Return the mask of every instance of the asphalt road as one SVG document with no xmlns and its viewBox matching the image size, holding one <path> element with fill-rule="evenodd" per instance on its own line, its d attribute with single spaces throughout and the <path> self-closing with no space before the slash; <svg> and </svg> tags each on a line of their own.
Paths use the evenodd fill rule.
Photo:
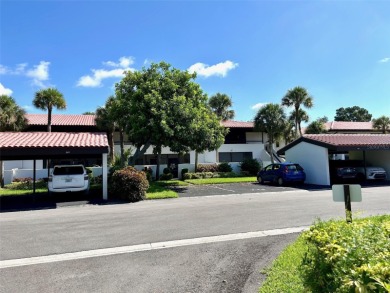
<svg viewBox="0 0 390 293">
<path fill-rule="evenodd" d="M 172 246 L 142 251 L 119 253 L 121 247 L 155 243 L 179 241 L 261 231 L 271 231 L 284 228 L 308 226 L 318 217 L 325 219 L 344 216 L 344 204 L 332 202 L 331 190 L 308 191 L 293 188 L 277 192 L 272 191 L 241 194 L 236 193 L 214 196 L 203 196 L 157 201 L 146 201 L 133 204 L 71 206 L 55 209 L 4 213 L 0 214 L 0 264 L 17 259 L 29 259 L 42 256 L 42 263 L 0 268 L 0 292 L 217 292 L 256 292 L 263 277 L 259 271 L 271 262 L 287 244 L 294 240 L 297 234 L 256 237 L 221 242 L 217 240 L 208 243 Z M 360 211 L 365 215 L 390 213 L 390 187 L 385 187 L 363 188 L 363 202 L 352 204 L 352 211 Z M 45 263 L 44 259 L 73 252 L 74 258 Z M 75 256 L 95 250 L 96 256 L 83 258 Z M 114 253 L 107 255 L 98 253 L 105 249 L 113 249 Z"/>
</svg>

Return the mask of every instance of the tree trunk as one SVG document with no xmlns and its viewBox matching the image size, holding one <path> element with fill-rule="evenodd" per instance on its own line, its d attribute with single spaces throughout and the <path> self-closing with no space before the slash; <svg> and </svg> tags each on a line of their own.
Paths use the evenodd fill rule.
<svg viewBox="0 0 390 293">
<path fill-rule="evenodd" d="M 0 187 L 3 188 L 4 186 L 4 166 L 3 161 L 0 161 Z"/>
<path fill-rule="evenodd" d="M 196 174 L 198 167 L 197 169 L 198 165 L 198 153 L 199 152 L 195 151 L 195 172 Z"/>
<path fill-rule="evenodd" d="M 274 160 L 273 149 L 273 137 L 274 136 L 270 135 L 269 140 L 269 153 L 271 157 L 271 163 L 274 164 Z"/>
<path fill-rule="evenodd" d="M 114 164 L 114 132 L 113 130 L 109 130 L 108 135 L 108 141 L 110 150 L 109 157 L 109 162 L 111 166 Z"/>
<path fill-rule="evenodd" d="M 123 129 L 120 129 L 119 133 L 120 137 L 120 154 L 121 166 L 124 167 L 125 167 L 126 164 L 125 163 L 124 146 L 124 136 Z"/>
<path fill-rule="evenodd" d="M 156 181 L 159 181 L 160 179 L 160 164 L 161 152 L 160 150 L 157 154 L 157 160 L 156 175 Z"/>
<path fill-rule="evenodd" d="M 139 157 L 144 155 L 147 150 L 151 145 L 150 141 L 149 143 L 148 141 L 146 144 L 141 147 L 137 147 L 135 152 L 133 156 L 130 159 L 129 165 L 133 166 L 135 165 L 135 162 Z"/>
<path fill-rule="evenodd" d="M 47 131 L 50 132 L 51 132 L 52 116 L 52 110 L 49 106 L 48 108 L 48 120 Z"/>
</svg>

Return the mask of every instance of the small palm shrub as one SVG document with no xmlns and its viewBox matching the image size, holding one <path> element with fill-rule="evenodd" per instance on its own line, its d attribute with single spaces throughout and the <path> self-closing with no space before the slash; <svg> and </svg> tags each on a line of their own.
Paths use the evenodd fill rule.
<svg viewBox="0 0 390 293">
<path fill-rule="evenodd" d="M 232 172 L 233 169 L 232 168 L 229 163 L 225 162 L 223 162 L 219 164 L 218 167 L 218 172 L 224 172 L 224 173 L 228 172 Z"/>
<path fill-rule="evenodd" d="M 248 172 L 248 174 L 255 176 L 256 176 L 261 167 L 261 166 L 260 162 L 256 159 L 245 159 L 240 165 L 241 171 Z"/>
<path fill-rule="evenodd" d="M 184 179 L 184 175 L 189 172 L 189 169 L 187 168 L 183 168 L 181 171 L 181 175 L 182 177 L 180 178 Z"/>
<path fill-rule="evenodd" d="M 120 198 L 128 201 L 133 202 L 139 201 L 145 199 L 147 191 L 149 187 L 149 183 L 146 176 L 145 172 L 136 170 L 134 167 L 128 166 L 124 168 L 115 171 L 111 177 L 110 184 L 111 184 L 110 188 L 114 194 Z"/>
</svg>

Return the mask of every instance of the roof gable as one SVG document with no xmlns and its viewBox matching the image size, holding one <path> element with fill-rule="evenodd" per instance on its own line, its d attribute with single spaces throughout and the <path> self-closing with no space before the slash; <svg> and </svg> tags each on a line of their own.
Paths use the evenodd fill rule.
<svg viewBox="0 0 390 293">
<path fill-rule="evenodd" d="M 278 154 L 284 154 L 288 150 L 301 142 L 306 142 L 312 144 L 321 146 L 333 151 L 363 150 L 390 150 L 390 134 L 308 134 L 299 138 L 278 151 Z"/>
</svg>

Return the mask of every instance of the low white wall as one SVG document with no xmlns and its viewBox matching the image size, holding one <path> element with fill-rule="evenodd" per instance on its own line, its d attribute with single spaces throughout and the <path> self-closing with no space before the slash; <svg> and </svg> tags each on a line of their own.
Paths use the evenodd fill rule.
<svg viewBox="0 0 390 293">
<path fill-rule="evenodd" d="M 311 144 L 305 142 L 301 142 L 295 146 L 290 149 L 286 151 L 286 161 L 300 164 L 304 168 L 306 175 L 306 183 L 320 185 L 330 185 L 329 162 L 328 156 L 328 152 L 327 148 L 322 147 Z"/>
<path fill-rule="evenodd" d="M 21 169 L 33 169 L 33 160 L 14 160 L 10 161 L 4 161 L 4 170 Z M 41 160 L 36 160 L 36 169 L 43 169 L 43 161 Z"/>
</svg>

